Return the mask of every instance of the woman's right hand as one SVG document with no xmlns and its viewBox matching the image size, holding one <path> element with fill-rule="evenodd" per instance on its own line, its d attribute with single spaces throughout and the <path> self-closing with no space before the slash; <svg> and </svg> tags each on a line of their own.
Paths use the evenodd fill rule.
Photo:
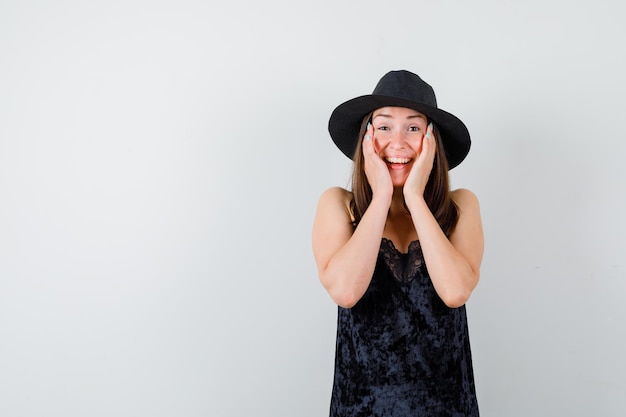
<svg viewBox="0 0 626 417">
<path fill-rule="evenodd" d="M 375 149 L 373 135 L 374 129 L 370 122 L 368 123 L 364 138 L 362 142 L 364 159 L 364 169 L 374 197 L 378 196 L 391 197 L 393 193 L 393 184 L 386 164 L 383 160 L 377 153 Z"/>
</svg>

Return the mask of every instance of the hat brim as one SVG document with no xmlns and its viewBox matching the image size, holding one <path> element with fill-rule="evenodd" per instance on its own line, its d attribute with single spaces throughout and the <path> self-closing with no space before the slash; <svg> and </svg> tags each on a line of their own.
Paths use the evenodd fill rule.
<svg viewBox="0 0 626 417">
<path fill-rule="evenodd" d="M 406 99 L 391 96 L 377 95 L 365 95 L 347 101 L 338 106 L 330 116 L 328 129 L 332 139 L 338 148 L 349 158 L 353 160 L 360 128 L 364 117 L 369 113 L 379 108 L 389 106 L 410 108 L 424 114 L 438 127 L 450 169 L 459 165 L 466 157 L 470 149 L 471 141 L 468 129 L 459 118 L 441 109 Z"/>
</svg>

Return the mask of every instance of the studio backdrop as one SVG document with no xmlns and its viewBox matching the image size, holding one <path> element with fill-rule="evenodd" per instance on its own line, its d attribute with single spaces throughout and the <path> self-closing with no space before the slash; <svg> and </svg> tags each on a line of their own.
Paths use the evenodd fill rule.
<svg viewBox="0 0 626 417">
<path fill-rule="evenodd" d="M 462 118 L 472 135 L 472 149 L 464 163 L 451 171 L 452 186 L 471 189 L 480 199 L 486 243 L 480 282 L 467 305 L 478 398 L 482 416 L 622 416 L 626 365 L 626 305 L 624 164 L 626 97 L 623 4 L 616 0 L 473 1 L 335 1 L 297 2 L 282 0 L 229 2 L 183 1 L 1 1 L 0 8 L 0 415 L 10 417 L 59 416 L 218 416 L 317 417 L 329 414 L 337 309 L 319 283 L 311 249 L 311 228 L 318 197 L 329 186 L 349 186 L 351 162 L 336 149 L 326 129 L 331 110 L 344 100 L 371 92 L 381 75 L 397 68 L 414 71 L 433 86 L 440 106 Z"/>
</svg>

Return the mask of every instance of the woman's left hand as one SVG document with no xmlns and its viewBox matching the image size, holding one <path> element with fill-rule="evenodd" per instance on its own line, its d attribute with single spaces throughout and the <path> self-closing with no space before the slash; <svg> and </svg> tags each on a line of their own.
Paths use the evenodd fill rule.
<svg viewBox="0 0 626 417">
<path fill-rule="evenodd" d="M 434 136 L 434 131 L 432 123 L 429 123 L 426 133 L 422 139 L 421 151 L 411 170 L 403 188 L 403 193 L 406 199 L 416 196 L 423 197 L 424 191 L 432 170 L 434 162 L 434 158 L 436 153 L 436 142 Z"/>
</svg>

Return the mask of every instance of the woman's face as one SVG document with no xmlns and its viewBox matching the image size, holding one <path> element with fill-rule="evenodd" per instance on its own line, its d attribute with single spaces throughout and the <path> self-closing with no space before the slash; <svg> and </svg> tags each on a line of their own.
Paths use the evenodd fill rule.
<svg viewBox="0 0 626 417">
<path fill-rule="evenodd" d="M 403 186 L 414 162 L 420 154 L 422 146 L 422 140 L 427 130 L 427 119 L 425 115 L 414 110 L 401 107 L 382 107 L 373 112 L 372 119 L 374 146 L 376 152 L 387 164 L 394 186 Z"/>
</svg>

